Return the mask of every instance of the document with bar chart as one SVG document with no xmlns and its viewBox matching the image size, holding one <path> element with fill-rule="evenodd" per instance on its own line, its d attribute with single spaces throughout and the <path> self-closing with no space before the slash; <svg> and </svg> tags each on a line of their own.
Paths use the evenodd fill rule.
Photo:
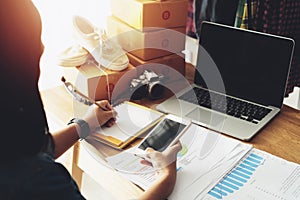
<svg viewBox="0 0 300 200">
<path fill-rule="evenodd" d="M 184 199 L 189 200 L 217 200 L 221 199 L 226 200 L 300 200 L 300 165 L 295 163 L 290 162 L 260 150 L 256 149 L 251 145 L 216 133 L 212 131 L 196 125 L 191 125 L 189 129 L 181 139 L 182 149 L 178 154 L 177 159 L 177 177 L 174 189 L 168 200 L 180 200 Z M 135 157 L 130 151 L 124 151 L 116 155 L 106 158 L 109 164 L 113 167 L 123 176 L 127 178 L 142 188 L 147 189 L 156 181 L 155 170 L 148 166 L 142 165 L 139 158 Z"/>
<path fill-rule="evenodd" d="M 208 200 L 228 199 L 233 200 L 275 200 L 300 200 L 300 166 L 295 163 L 289 162 L 283 159 L 259 150 L 253 149 L 231 171 L 217 184 L 211 189 L 203 199 Z"/>
</svg>

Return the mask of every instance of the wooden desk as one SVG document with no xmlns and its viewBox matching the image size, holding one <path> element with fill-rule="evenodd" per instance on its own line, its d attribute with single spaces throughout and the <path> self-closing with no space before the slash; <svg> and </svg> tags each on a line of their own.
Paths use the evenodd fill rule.
<svg viewBox="0 0 300 200">
<path fill-rule="evenodd" d="M 251 144 L 256 148 L 260 149 L 293 162 L 300 163 L 300 111 L 294 109 L 284 105 L 283 108 L 279 115 L 273 120 L 249 142 Z M 135 199 L 142 191 L 136 186 L 129 181 L 123 178 L 107 167 L 94 159 L 88 151 L 94 151 L 93 148 L 89 148 L 90 144 L 86 143 L 84 145 L 77 143 L 74 148 L 73 159 L 72 174 L 80 187 L 81 182 L 82 170 L 83 170 L 93 178 L 104 188 L 118 199 Z M 42 97 L 47 116 L 52 122 L 61 127 L 65 126 L 70 119 L 74 116 L 73 111 L 74 104 L 76 104 L 65 90 L 63 86 L 62 86 L 41 92 Z M 144 100 L 139 102 L 148 106 L 154 106 L 161 101 L 150 102 L 152 101 Z M 192 70 L 188 65 L 187 70 L 187 78 L 192 80 Z M 95 148 L 100 150 L 105 147 L 98 142 Z M 97 154 L 97 150 L 93 153 Z"/>
</svg>

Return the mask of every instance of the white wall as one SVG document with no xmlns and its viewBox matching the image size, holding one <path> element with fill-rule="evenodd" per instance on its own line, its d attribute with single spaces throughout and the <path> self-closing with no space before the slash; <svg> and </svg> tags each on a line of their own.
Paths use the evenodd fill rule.
<svg viewBox="0 0 300 200">
<path fill-rule="evenodd" d="M 295 87 L 293 93 L 289 94 L 289 97 L 285 98 L 284 100 L 284 104 L 285 104 L 296 109 L 300 110 L 300 89 L 299 87 Z"/>
</svg>

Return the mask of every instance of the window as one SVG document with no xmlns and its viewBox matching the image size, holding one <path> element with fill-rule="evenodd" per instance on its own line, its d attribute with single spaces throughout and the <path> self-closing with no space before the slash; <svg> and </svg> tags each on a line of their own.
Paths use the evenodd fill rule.
<svg viewBox="0 0 300 200">
<path fill-rule="evenodd" d="M 44 90 L 61 84 L 60 79 L 63 73 L 63 67 L 57 65 L 56 59 L 59 53 L 74 43 L 72 36 L 72 15 L 81 15 L 90 20 L 93 24 L 102 28 L 106 28 L 106 18 L 110 13 L 110 0 L 54 0 L 50 1 L 40 0 L 32 0 L 39 11 L 42 19 L 42 40 L 45 47 L 40 63 L 41 73 L 39 83 L 40 90 Z"/>
</svg>

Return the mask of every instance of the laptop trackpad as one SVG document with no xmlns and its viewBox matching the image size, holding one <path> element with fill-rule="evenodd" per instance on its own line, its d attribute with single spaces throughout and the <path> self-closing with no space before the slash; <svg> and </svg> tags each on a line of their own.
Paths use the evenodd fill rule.
<svg viewBox="0 0 300 200">
<path fill-rule="evenodd" d="M 216 130 L 221 130 L 222 126 L 223 127 L 226 117 L 226 116 L 220 114 L 214 113 L 216 112 L 211 112 L 207 110 L 199 108 L 196 108 L 186 114 L 186 118 L 187 117 L 198 122 L 207 126 L 210 127 L 219 128 Z"/>
<path fill-rule="evenodd" d="M 198 108 L 195 108 L 186 115 L 189 118 L 193 120 L 198 121 L 205 124 L 209 124 L 209 123 L 211 119 L 211 112 Z"/>
</svg>

